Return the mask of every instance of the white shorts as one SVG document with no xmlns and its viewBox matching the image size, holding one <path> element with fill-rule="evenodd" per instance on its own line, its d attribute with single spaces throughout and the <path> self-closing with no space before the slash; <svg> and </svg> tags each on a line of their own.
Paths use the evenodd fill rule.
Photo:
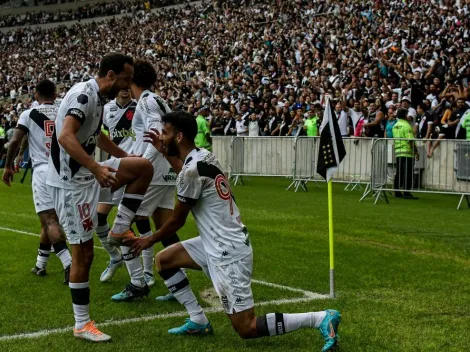
<svg viewBox="0 0 470 352">
<path fill-rule="evenodd" d="M 32 183 L 33 199 L 36 213 L 39 213 L 48 210 L 54 209 L 54 205 L 53 200 L 47 188 L 46 182 L 48 170 L 48 164 L 43 164 L 45 165 L 40 165 L 34 168 L 32 178 Z"/>
<path fill-rule="evenodd" d="M 226 314 L 232 314 L 244 311 L 254 307 L 254 301 L 251 286 L 251 279 L 253 267 L 253 252 L 240 260 L 227 265 L 217 266 L 212 264 L 205 251 L 200 237 L 197 237 L 181 242 L 183 246 L 191 257 L 202 269 L 211 280 L 216 291 L 220 299 Z"/>
<path fill-rule="evenodd" d="M 173 210 L 175 205 L 176 186 L 155 185 L 153 186 L 149 186 L 141 204 L 137 211 L 136 215 L 140 216 L 149 217 L 152 215 L 157 208 L 160 208 Z"/>
<path fill-rule="evenodd" d="M 90 186 L 83 189 L 64 189 L 51 186 L 47 187 L 53 200 L 57 215 L 67 237 L 69 244 L 78 244 L 86 242 L 92 239 L 98 222 L 97 209 L 100 197 L 100 192 L 101 188 L 97 180 Z M 113 158 L 100 163 L 100 164 L 109 166 L 117 170 L 119 167 L 120 159 Z"/>
</svg>

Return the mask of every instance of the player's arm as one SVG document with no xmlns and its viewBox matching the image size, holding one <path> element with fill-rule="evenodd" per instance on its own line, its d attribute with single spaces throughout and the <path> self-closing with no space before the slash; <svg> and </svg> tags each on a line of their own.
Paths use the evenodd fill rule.
<svg viewBox="0 0 470 352">
<path fill-rule="evenodd" d="M 112 173 L 118 171 L 106 166 L 102 166 L 98 163 L 89 155 L 85 151 L 78 140 L 76 135 L 84 119 L 84 114 L 81 121 L 77 116 L 71 115 L 67 115 L 64 120 L 63 128 L 58 139 L 59 144 L 66 150 L 69 155 L 81 165 L 90 170 L 102 187 L 111 187 L 117 180 Z"/>
<path fill-rule="evenodd" d="M 6 185 L 10 187 L 13 180 L 14 171 L 13 166 L 13 162 L 18 153 L 22 139 L 26 134 L 25 130 L 21 128 L 16 128 L 15 130 L 8 149 L 6 159 L 5 167 L 3 175 L 3 181 Z"/>
<path fill-rule="evenodd" d="M 186 221 L 188 215 L 192 207 L 193 206 L 187 203 L 183 203 L 178 200 L 172 215 L 158 231 L 149 237 L 143 237 L 132 240 L 132 251 L 136 257 L 145 249 L 149 248 L 158 242 L 174 234 L 183 227 Z"/>
<path fill-rule="evenodd" d="M 111 155 L 117 158 L 123 158 L 129 155 L 126 152 L 120 148 L 102 131 L 101 130 L 100 139 L 99 137 L 98 147 L 106 152 Z"/>
</svg>

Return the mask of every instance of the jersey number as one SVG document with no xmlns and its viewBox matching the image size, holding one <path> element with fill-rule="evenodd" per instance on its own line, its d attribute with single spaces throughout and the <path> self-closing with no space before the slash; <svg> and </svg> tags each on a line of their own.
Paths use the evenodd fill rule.
<svg viewBox="0 0 470 352">
<path fill-rule="evenodd" d="M 50 138 L 53 136 L 54 130 L 54 121 L 49 120 L 45 120 L 44 122 L 44 126 L 45 136 L 49 138 Z"/>
<path fill-rule="evenodd" d="M 230 189 L 230 187 L 229 183 L 223 174 L 220 174 L 216 176 L 215 181 L 215 187 L 220 198 L 224 200 L 228 200 L 229 201 L 230 209 L 230 214 L 233 215 L 233 201 Z"/>
</svg>

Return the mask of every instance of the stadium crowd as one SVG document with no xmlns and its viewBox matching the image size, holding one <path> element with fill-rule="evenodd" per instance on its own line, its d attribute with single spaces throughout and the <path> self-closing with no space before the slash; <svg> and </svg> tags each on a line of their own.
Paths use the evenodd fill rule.
<svg viewBox="0 0 470 352">
<path fill-rule="evenodd" d="M 64 85 L 63 92 L 75 82 L 85 80 L 96 74 L 100 57 L 111 50 L 150 60 L 159 72 L 159 83 L 155 90 L 175 109 L 183 109 L 208 118 L 212 135 L 255 135 L 278 136 L 317 135 L 326 96 L 335 98 L 335 107 L 342 135 L 386 137 L 396 121 L 396 112 L 400 107 L 408 110 L 408 116 L 417 138 L 465 138 L 465 129 L 470 132 L 470 122 L 460 129 L 465 111 L 469 108 L 468 79 L 470 72 L 470 5 L 464 1 L 328 1 L 245 1 L 217 2 L 207 9 L 206 4 L 178 9 L 167 9 L 155 14 L 145 12 L 103 22 L 48 29 L 21 28 L 0 36 L 0 95 L 13 102 L 1 107 L 2 121 L 12 126 L 19 113 L 30 101 L 17 101 L 20 94 L 32 94 L 32 88 L 40 79 L 47 78 Z"/>
<path fill-rule="evenodd" d="M 134 16 L 139 12 L 149 10 L 153 7 L 161 7 L 185 2 L 182 0 L 154 0 L 143 1 L 139 0 L 129 1 L 124 1 L 118 0 L 111 2 L 102 2 L 86 4 L 75 9 L 60 10 L 55 12 L 48 10 L 36 12 L 32 11 L 24 14 L 13 14 L 0 16 L 0 28 L 41 24 L 56 22 L 72 21 L 75 20 L 79 21 L 83 19 L 117 15 L 122 14 L 129 14 Z"/>
</svg>

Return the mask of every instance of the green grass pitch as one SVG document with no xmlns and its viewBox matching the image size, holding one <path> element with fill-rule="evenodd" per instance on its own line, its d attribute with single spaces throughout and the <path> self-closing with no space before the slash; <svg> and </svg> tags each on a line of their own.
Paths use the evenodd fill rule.
<svg viewBox="0 0 470 352">
<path fill-rule="evenodd" d="M 334 203 L 336 246 L 336 299 L 305 299 L 304 293 L 258 283 L 253 284 L 255 302 L 264 302 L 257 309 L 257 313 L 315 311 L 334 307 L 342 312 L 340 351 L 362 352 L 367 351 L 470 351 L 470 256 L 469 209 L 455 210 L 458 198 L 454 196 L 421 195 L 418 201 L 392 200 L 390 205 L 380 204 L 375 207 L 371 201 L 359 203 L 360 193 L 343 191 L 344 185 L 334 185 Z M 159 279 L 149 297 L 132 303 L 115 303 L 109 298 L 128 283 L 128 275 L 123 267 L 111 283 L 101 284 L 98 277 L 108 261 L 106 253 L 97 248 L 91 275 L 91 317 L 99 323 L 106 323 L 102 330 L 113 337 L 112 343 L 97 345 L 74 339 L 70 331 L 55 332 L 50 330 L 68 328 L 74 324 L 69 288 L 62 284 L 61 264 L 52 254 L 45 278 L 33 276 L 30 271 L 35 262 L 38 243 L 37 237 L 7 230 L 12 229 L 35 234 L 39 233 L 39 224 L 34 212 L 30 184 L 20 185 L 18 176 L 12 189 L 0 186 L 0 288 L 0 351 L 205 351 L 320 351 L 323 343 L 318 331 L 305 330 L 280 337 L 244 341 L 237 336 L 225 315 L 201 299 L 202 304 L 215 312 L 207 314 L 214 325 L 215 335 L 205 338 L 169 337 L 166 330 L 183 323 L 182 308 L 178 303 L 158 304 L 153 298 L 167 291 Z M 251 178 L 244 186 L 235 186 L 234 191 L 245 224 L 249 229 L 254 249 L 254 279 L 326 295 L 329 289 L 328 231 L 326 185 L 310 186 L 308 193 L 285 192 L 289 179 Z M 201 272 L 189 272 L 189 278 L 194 290 L 198 294 L 210 287 L 210 283 Z M 185 239 L 198 234 L 191 218 L 179 236 Z M 9 335 L 38 332 L 34 338 L 6 339 Z"/>
</svg>

